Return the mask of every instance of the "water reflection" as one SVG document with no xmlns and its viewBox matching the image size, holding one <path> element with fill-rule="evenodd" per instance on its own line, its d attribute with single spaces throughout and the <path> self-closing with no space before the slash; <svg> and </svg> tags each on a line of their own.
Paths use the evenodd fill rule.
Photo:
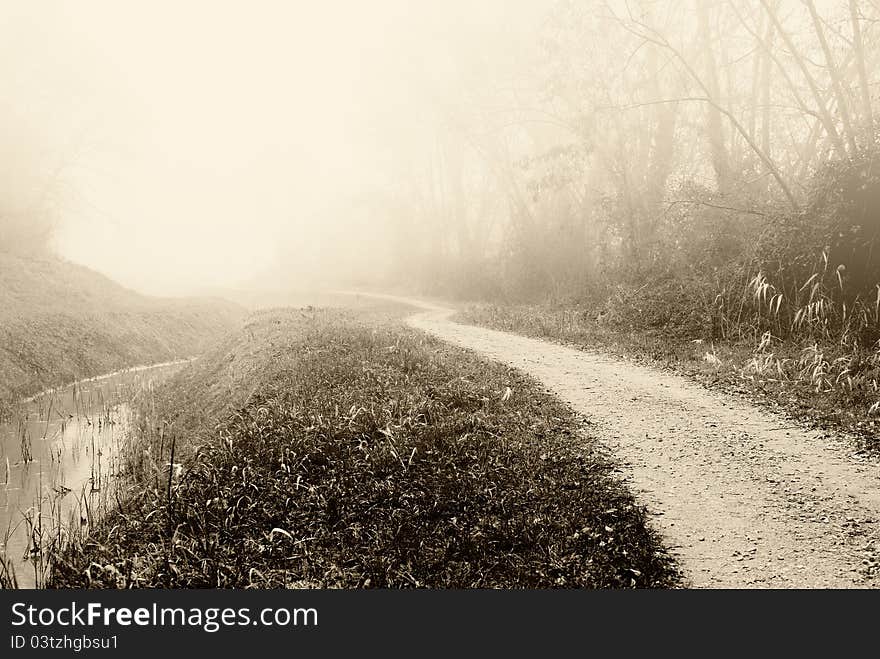
<svg viewBox="0 0 880 659">
<path fill-rule="evenodd" d="M 76 383 L 65 388 L 45 392 L 24 402 L 20 414 L 0 425 L 0 553 L 14 572 L 18 587 L 31 588 L 43 585 L 47 574 L 44 549 L 54 543 L 62 543 L 73 534 L 86 531 L 103 504 L 114 496 L 114 481 L 120 470 L 121 450 L 131 435 L 132 421 L 131 400 L 181 369 L 186 362 L 174 362 L 124 371 Z"/>
</svg>

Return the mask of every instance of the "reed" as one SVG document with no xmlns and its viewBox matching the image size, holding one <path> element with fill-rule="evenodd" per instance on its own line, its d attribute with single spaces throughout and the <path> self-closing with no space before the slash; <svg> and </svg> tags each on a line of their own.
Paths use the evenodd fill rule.
<svg viewBox="0 0 880 659">
<path fill-rule="evenodd" d="M 128 385 L 91 389 L 79 384 L 67 390 L 49 392 L 33 402 L 34 417 L 27 411 L 12 424 L 19 441 L 22 458 L 13 465 L 8 454 L 2 457 L 4 468 L 4 494 L 7 498 L 22 491 L 31 478 L 36 480 L 31 499 L 16 497 L 22 506 L 9 517 L 0 559 L 0 587 L 44 587 L 50 582 L 57 558 L 71 546 L 83 543 L 94 526 L 109 511 L 116 509 L 125 494 L 125 478 L 129 455 L 138 452 L 132 445 L 133 433 L 117 431 L 121 426 L 124 430 L 133 419 L 127 404 L 134 399 L 142 400 L 152 392 L 152 378 L 136 375 Z M 85 480 L 75 491 L 66 485 L 66 468 L 77 470 L 76 464 L 85 466 Z M 29 428 L 39 423 L 41 455 L 32 455 Z M 12 483 L 14 470 L 20 470 L 21 482 Z M 63 413 L 65 397 L 70 403 L 70 413 Z M 4 429 L 0 425 L 0 439 Z"/>
</svg>

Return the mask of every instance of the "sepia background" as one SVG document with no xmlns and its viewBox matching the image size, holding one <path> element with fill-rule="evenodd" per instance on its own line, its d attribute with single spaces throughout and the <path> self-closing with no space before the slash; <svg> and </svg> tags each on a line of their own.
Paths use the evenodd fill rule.
<svg viewBox="0 0 880 659">
<path fill-rule="evenodd" d="M 0 541 L 0 585 L 126 587 L 868 587 L 880 568 L 877 426 L 880 411 L 880 3 L 876 0 L 546 0 L 157 2 L 0 2 Z"/>
</svg>

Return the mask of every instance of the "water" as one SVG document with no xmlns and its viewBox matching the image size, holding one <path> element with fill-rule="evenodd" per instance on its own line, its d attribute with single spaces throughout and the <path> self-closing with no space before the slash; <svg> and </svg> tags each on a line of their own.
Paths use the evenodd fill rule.
<svg viewBox="0 0 880 659">
<path fill-rule="evenodd" d="M 131 432 L 132 422 L 131 398 L 135 392 L 150 388 L 180 370 L 186 362 L 172 362 L 122 371 L 84 381 L 56 390 L 47 391 L 25 401 L 19 415 L 0 425 L 0 554 L 14 570 L 18 587 L 31 588 L 42 586 L 47 575 L 43 552 L 37 549 L 65 540 L 70 534 L 86 531 L 105 502 L 112 500 L 119 468 L 120 452 Z"/>
</svg>

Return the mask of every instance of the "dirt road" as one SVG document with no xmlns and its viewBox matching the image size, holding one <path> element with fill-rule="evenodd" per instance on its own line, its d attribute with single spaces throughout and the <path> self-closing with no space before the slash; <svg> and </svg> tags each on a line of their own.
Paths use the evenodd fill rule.
<svg viewBox="0 0 880 659">
<path fill-rule="evenodd" d="M 683 378 L 596 354 L 517 335 L 451 322 L 452 310 L 415 300 L 393 298 L 421 309 L 407 320 L 411 326 L 527 372 L 586 417 L 618 461 L 632 490 L 651 511 L 655 526 L 679 558 L 691 587 L 875 587 L 880 585 L 880 463 L 857 455 L 845 439 L 829 438 L 719 392 L 710 391 Z"/>
</svg>

